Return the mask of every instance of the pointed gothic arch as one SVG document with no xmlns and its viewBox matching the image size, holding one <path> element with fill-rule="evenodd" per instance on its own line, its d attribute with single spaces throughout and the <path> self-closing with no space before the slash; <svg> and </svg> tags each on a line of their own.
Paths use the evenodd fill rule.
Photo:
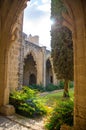
<svg viewBox="0 0 86 130">
<path fill-rule="evenodd" d="M 28 86 L 33 84 L 37 84 L 37 67 L 36 60 L 34 58 L 32 53 L 30 51 L 30 54 L 29 52 L 27 56 L 24 60 L 24 66 L 23 79 L 23 85 L 27 85 Z"/>
<path fill-rule="evenodd" d="M 74 50 L 74 62 L 75 88 L 75 107 L 74 109 L 75 113 L 74 121 L 75 129 L 77 130 L 81 130 L 79 129 L 85 130 L 86 126 L 86 117 L 84 116 L 86 113 L 86 0 L 64 0 L 67 6 L 68 6 L 69 16 L 68 14 L 64 16 L 66 20 L 67 24 L 66 22 L 65 25 L 75 25 L 73 29 L 74 29 L 73 32 Z M 22 12 L 26 5 L 27 0 L 15 0 L 11 2 L 10 0 L 3 0 L 1 1 L 0 2 L 0 42 L 0 109 L 4 104 L 4 106 L 8 104 L 9 102 L 9 95 L 8 76 L 8 53 L 9 47 L 11 43 L 12 34 L 12 30 L 18 18 L 20 13 Z M 71 19 L 70 8 L 71 8 L 74 15 L 73 19 Z M 6 109 L 2 111 L 6 114 L 6 111 L 4 111 L 8 108 L 5 107 L 5 108 Z M 3 13 L 3 18 L 2 16 Z M 2 28 L 1 26 L 2 24 Z M 19 40 L 18 38 L 17 40 Z M 73 22 L 70 22 L 71 21 Z"/>
<path fill-rule="evenodd" d="M 50 58 L 49 57 L 46 61 L 46 85 L 51 84 L 53 84 L 53 77 L 52 66 Z"/>
</svg>

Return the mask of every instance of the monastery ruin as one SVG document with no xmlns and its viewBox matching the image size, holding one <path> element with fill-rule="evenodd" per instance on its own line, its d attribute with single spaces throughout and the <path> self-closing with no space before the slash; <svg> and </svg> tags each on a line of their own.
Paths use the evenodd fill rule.
<svg viewBox="0 0 86 130">
<path fill-rule="evenodd" d="M 21 53 L 19 53 L 22 48 L 21 46 L 22 38 L 22 24 L 23 19 L 22 15 L 23 11 L 26 6 L 27 0 L 13 0 L 15 1 L 7 0 L 0 0 L 0 112 L 6 114 L 4 115 L 9 115 L 13 113 L 13 107 L 9 105 L 9 95 L 10 89 L 17 87 L 19 85 L 17 81 L 19 80 L 20 69 L 20 65 L 19 60 Z M 86 0 L 63 0 L 64 3 L 67 8 L 68 12 L 63 14 L 64 18 L 64 23 L 62 24 L 70 28 L 72 32 L 74 51 L 74 87 L 75 85 L 74 92 L 74 99 L 75 97 L 74 104 L 74 129 L 77 130 L 85 130 L 86 128 Z M 34 61 L 36 64 L 40 64 L 38 62 Z M 36 81 L 40 83 L 41 80 Z M 45 48 L 43 48 L 43 51 L 45 51 Z M 29 56 L 34 56 L 33 54 Z M 38 67 L 36 70 L 37 71 Z"/>
</svg>

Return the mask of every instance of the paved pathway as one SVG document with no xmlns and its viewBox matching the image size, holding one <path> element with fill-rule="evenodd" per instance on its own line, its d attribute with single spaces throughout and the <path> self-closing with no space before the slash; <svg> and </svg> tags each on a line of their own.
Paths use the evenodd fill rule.
<svg viewBox="0 0 86 130">
<path fill-rule="evenodd" d="M 25 117 L 15 114 L 16 115 L 6 117 L 2 116 L 0 116 L 0 130 L 44 130 L 44 123 L 43 119 L 38 118 L 40 119 L 29 119 Z"/>
<path fill-rule="evenodd" d="M 49 94 L 57 93 L 63 91 L 63 89 L 59 90 L 57 90 L 46 92 L 44 92 L 40 93 L 40 96 L 45 96 Z"/>
</svg>

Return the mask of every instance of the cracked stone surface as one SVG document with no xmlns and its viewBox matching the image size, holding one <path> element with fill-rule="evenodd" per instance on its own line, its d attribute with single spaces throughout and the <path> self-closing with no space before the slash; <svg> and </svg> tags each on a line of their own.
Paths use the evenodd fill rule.
<svg viewBox="0 0 86 130">
<path fill-rule="evenodd" d="M 16 114 L 15 115 L 6 117 L 2 116 L 0 116 L 0 130 L 44 130 L 44 123 L 43 119 L 30 119 Z"/>
</svg>

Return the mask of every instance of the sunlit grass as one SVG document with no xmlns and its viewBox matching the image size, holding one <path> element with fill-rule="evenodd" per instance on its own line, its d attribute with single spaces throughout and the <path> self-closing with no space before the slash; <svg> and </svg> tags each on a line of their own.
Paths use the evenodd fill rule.
<svg viewBox="0 0 86 130">
<path fill-rule="evenodd" d="M 63 91 L 61 91 L 59 92 L 51 93 L 51 92 L 46 95 L 42 96 L 38 96 L 37 99 L 38 100 L 39 100 L 43 103 L 45 103 L 43 104 L 49 107 L 53 107 L 52 108 L 61 101 L 63 100 Z M 72 99 L 73 101 L 74 97 L 74 89 L 70 89 L 69 91 L 70 99 Z"/>
</svg>

